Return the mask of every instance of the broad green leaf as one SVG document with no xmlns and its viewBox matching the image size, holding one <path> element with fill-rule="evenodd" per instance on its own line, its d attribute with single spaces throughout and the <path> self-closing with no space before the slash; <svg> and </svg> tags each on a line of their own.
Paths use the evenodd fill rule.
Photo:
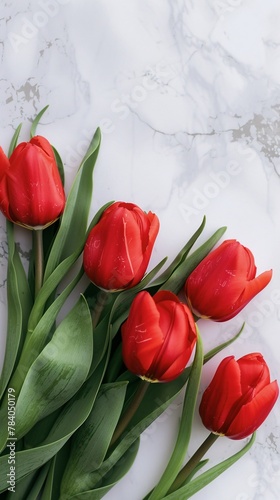
<svg viewBox="0 0 280 500">
<path fill-rule="evenodd" d="M 218 464 L 207 471 L 201 474 L 190 482 L 185 485 L 174 492 L 164 497 L 164 500 L 186 500 L 192 496 L 211 482 L 236 462 L 250 449 L 254 442 L 255 438 L 255 432 L 251 438 L 249 442 L 238 452 L 229 458 Z"/>
<path fill-rule="evenodd" d="M 30 292 L 27 280 L 14 240 L 14 231 L 13 224 L 7 220 L 8 257 L 7 282 L 8 319 L 6 345 L 4 362 L 1 375 L 0 384 L 0 399 L 6 388 L 12 373 L 21 349 L 22 339 L 25 333 L 26 329 L 27 318 L 30 312 L 31 306 L 31 299 Z"/>
<path fill-rule="evenodd" d="M 10 157 L 17 145 L 18 138 L 22 127 L 22 124 L 19 124 L 15 131 L 10 144 L 8 152 L 8 157 Z"/>
<path fill-rule="evenodd" d="M 31 126 L 30 133 L 30 138 L 33 138 L 36 134 L 36 132 L 37 126 L 41 118 L 45 112 L 48 108 L 49 106 L 47 105 L 40 111 L 33 121 Z"/>
<path fill-rule="evenodd" d="M 76 261 L 79 255 L 78 253 L 73 253 L 58 265 L 54 271 L 44 283 L 39 292 L 37 296 L 30 314 L 28 325 L 28 337 L 30 336 L 41 318 L 44 312 L 45 305 L 48 299 L 55 290 L 60 282 Z"/>
<path fill-rule="evenodd" d="M 102 485 L 93 490 L 86 491 L 82 493 L 73 496 L 67 497 L 70 500 L 99 500 L 104 497 L 107 492 L 126 474 L 133 464 L 138 452 L 140 441 L 139 437 L 131 446 L 123 456 L 119 462 L 112 468 L 106 477 L 102 480 Z"/>
<path fill-rule="evenodd" d="M 38 474 L 32 486 L 33 487 L 29 489 L 27 497 L 22 497 L 22 500 L 24 500 L 28 497 L 28 500 L 38 500 L 40 493 L 40 492 L 45 481 L 50 467 L 50 462 L 49 462 L 42 466 L 42 467 L 38 472 Z M 18 487 L 15 488 L 18 489 Z"/>
<path fill-rule="evenodd" d="M 29 316 L 32 309 L 33 304 L 33 300 L 31 292 L 25 270 L 22 264 L 18 250 L 15 247 L 14 258 L 14 264 L 17 276 L 18 289 L 22 312 L 22 328 L 21 343 L 20 348 L 18 352 L 18 356 L 20 355 L 21 349 L 25 340 L 28 324 Z"/>
<path fill-rule="evenodd" d="M 65 179 L 64 168 L 62 160 L 57 150 L 53 145 L 52 147 L 55 157 L 57 165 L 61 180 L 61 181 L 64 186 Z"/>
<path fill-rule="evenodd" d="M 222 227 L 215 232 L 208 240 L 190 255 L 178 266 L 167 281 L 163 283 L 160 289 L 165 290 L 169 290 L 176 294 L 180 291 L 189 275 L 201 261 L 208 254 L 223 235 L 227 227 Z"/>
<path fill-rule="evenodd" d="M 88 216 L 91 203 L 92 187 L 92 174 L 98 154 L 101 138 L 101 134 L 98 128 L 91 142 L 77 174 L 67 199 L 65 209 L 63 213 L 59 230 L 53 244 L 48 260 L 45 271 L 45 280 L 50 276 L 59 263 L 74 252 L 81 252 L 84 246 L 88 220 Z"/>
<path fill-rule="evenodd" d="M 121 371 L 124 366 L 122 354 L 122 342 L 120 342 L 115 348 L 112 354 L 112 356 L 108 364 L 108 366 L 106 374 L 106 381 L 108 382 L 112 382 L 116 380 L 120 374 Z"/>
<path fill-rule="evenodd" d="M 104 459 L 107 451 L 115 428 L 119 419 L 123 406 L 126 390 L 127 382 L 119 382 L 112 384 L 106 384 L 102 386 L 91 413 L 89 417 L 76 433 L 72 441 L 71 453 L 64 475 L 61 486 L 61 494 L 67 496 L 71 496 L 91 489 L 91 473 L 99 468 Z"/>
<path fill-rule="evenodd" d="M 28 497 L 28 492 L 31 490 L 32 486 L 35 482 L 38 475 L 38 471 L 33 471 L 33 472 L 27 475 L 19 481 L 18 482 L 15 487 L 13 491 L 7 491 L 5 498 L 5 500 L 26 500 Z"/>
<path fill-rule="evenodd" d="M 18 481 L 37 469 L 55 456 L 73 434 L 84 422 L 90 413 L 97 395 L 100 385 L 102 381 L 107 363 L 107 359 L 105 357 L 102 363 L 100 363 L 97 369 L 93 374 L 82 386 L 76 394 L 62 409 L 52 429 L 46 439 L 44 439 L 40 445 L 34 448 L 16 452 L 16 458 L 17 471 L 16 478 Z M 0 456 L 0 492 L 7 490 L 7 474 L 9 471 L 9 466 L 7 460 L 7 455 Z"/>
<path fill-rule="evenodd" d="M 37 422 L 67 402 L 78 390 L 86 379 L 91 364 L 93 347 L 91 315 L 85 300 L 82 296 L 75 306 L 57 328 L 51 340 L 39 355 L 31 366 L 27 374 L 18 397 L 16 408 L 17 436 L 19 438 L 26 434 Z"/>
<path fill-rule="evenodd" d="M 45 485 L 41 493 L 40 500 L 57 500 L 60 496 L 60 484 L 70 452 L 71 448 L 71 440 L 68 440 L 67 442 L 56 455 L 55 455 L 51 461 L 51 466 L 49 470 Z"/>
<path fill-rule="evenodd" d="M 40 500 L 51 500 L 52 498 L 52 490 L 54 475 L 55 464 L 57 456 L 57 455 L 55 455 L 50 462 L 50 465 L 44 486 L 40 496 Z M 59 453 L 58 451 L 58 455 L 61 452 L 61 449 Z M 64 445 L 66 446 L 68 442 Z"/>
<path fill-rule="evenodd" d="M 81 269 L 78 273 L 55 300 L 47 310 L 38 323 L 30 337 L 26 341 L 24 345 L 19 363 L 11 379 L 10 383 L 18 395 L 24 379 L 31 365 L 43 349 L 49 339 L 50 333 L 56 319 L 58 313 L 69 295 L 80 279 L 83 273 Z M 1 442 L 1 427 L 0 429 L 0 444 Z"/>
<path fill-rule="evenodd" d="M 111 333 L 110 328 L 109 317 L 107 316 L 95 327 L 93 332 L 94 344 L 94 354 L 92 362 L 92 365 L 90 369 L 90 374 L 93 373 L 96 368 L 104 356 L 106 351 L 109 347 L 109 345 L 111 338 Z"/>
<path fill-rule="evenodd" d="M 180 376 L 172 382 L 160 384 L 150 384 L 141 404 L 129 424 L 120 441 L 107 459 L 103 463 L 97 472 L 91 476 L 92 484 L 98 485 L 101 478 L 105 476 L 129 448 L 131 445 L 141 434 L 170 404 L 184 387 L 188 379 L 190 371 L 190 368 L 186 368 Z"/>
<path fill-rule="evenodd" d="M 203 361 L 203 348 L 200 336 L 198 331 L 198 336 L 196 348 L 195 358 L 193 362 L 184 398 L 184 401 L 180 424 L 175 446 L 167 466 L 159 482 L 152 492 L 147 498 L 150 500 L 161 500 L 168 491 L 180 471 L 186 455 L 191 436 L 192 427 L 198 392 L 199 390 Z"/>
<path fill-rule="evenodd" d="M 61 412 L 61 407 L 56 410 L 42 419 L 36 423 L 24 437 L 24 449 L 28 449 L 35 448 L 41 444 L 47 437 L 52 430 Z"/>
<path fill-rule="evenodd" d="M 178 254 L 170 265 L 161 275 L 148 285 L 148 288 L 155 288 L 156 292 L 156 289 L 167 281 L 178 266 L 185 260 L 191 249 L 201 234 L 205 226 L 206 218 L 204 217 L 201 224 L 197 230 Z"/>
</svg>

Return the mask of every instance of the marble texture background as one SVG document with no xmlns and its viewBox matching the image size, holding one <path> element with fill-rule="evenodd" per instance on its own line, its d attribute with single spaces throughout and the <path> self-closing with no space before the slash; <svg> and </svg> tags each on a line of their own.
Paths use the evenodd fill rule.
<svg viewBox="0 0 280 500">
<path fill-rule="evenodd" d="M 280 343 L 280 263 L 280 139 L 280 5 L 278 0 L 152 0 L 20 0 L 2 0 L 0 10 L 1 104 L 0 143 L 6 152 L 16 125 L 24 121 L 21 140 L 27 140 L 31 119 L 48 103 L 49 107 L 40 124 L 37 132 L 45 136 L 58 148 L 65 165 L 68 191 L 80 161 L 97 126 L 102 130 L 102 146 L 94 176 L 94 192 L 91 215 L 108 200 L 134 201 L 145 210 L 152 210 L 160 217 L 161 228 L 150 266 L 166 256 L 173 258 L 206 215 L 208 223 L 201 239 L 206 238 L 222 225 L 228 226 L 225 238 L 235 238 L 253 251 L 259 272 L 273 268 L 273 278 L 269 286 L 234 319 L 224 324 L 200 323 L 205 345 L 212 345 L 230 336 L 246 321 L 246 326 L 241 339 L 208 364 L 203 373 L 202 389 L 206 386 L 220 359 L 229 354 L 239 357 L 249 352 L 261 351 L 270 367 L 272 376 L 279 379 Z M 195 495 L 193 499 L 238 500 L 278 500 L 280 488 L 280 402 L 258 432 L 255 445 L 245 457 L 205 489 Z M 106 496 L 107 500 L 141 500 L 159 478 L 172 450 L 182 406 L 180 396 L 159 420 L 144 432 L 138 457 L 128 475 Z M 6 312 L 5 278 L 7 257 L 4 218 L 0 216 L 0 270 L 1 364 L 4 353 Z M 210 455 L 215 463 L 239 449 L 240 443 L 224 439 L 217 442 Z M 191 451 L 195 450 L 207 433 L 196 416 Z M 28 259 L 30 242 L 24 231 L 18 230 L 22 258 Z"/>
</svg>

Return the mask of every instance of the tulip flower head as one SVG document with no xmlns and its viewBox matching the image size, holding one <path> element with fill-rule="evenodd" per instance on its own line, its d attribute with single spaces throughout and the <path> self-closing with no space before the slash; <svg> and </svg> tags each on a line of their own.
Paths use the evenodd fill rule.
<svg viewBox="0 0 280 500">
<path fill-rule="evenodd" d="M 277 381 L 270 382 L 270 375 L 269 370 L 261 354 L 257 353 L 252 353 L 242 357 L 236 361 L 233 356 L 226 357 L 220 364 L 210 384 L 204 393 L 200 404 L 199 411 L 202 421 L 206 428 L 217 434 L 224 435 L 232 439 L 242 439 L 250 435 L 261 425 L 268 415 L 273 407 L 278 397 L 279 391 Z"/>
<path fill-rule="evenodd" d="M 121 202 L 115 202 L 104 211 L 99 221 L 93 228 L 88 236 L 84 250 L 84 256 L 83 260 L 85 273 L 94 284 L 103 289 L 113 291 L 132 287 L 138 283 L 143 277 L 146 271 L 150 258 L 156 237 L 159 230 L 159 221 L 156 215 L 150 212 L 145 214 L 136 204 Z"/>
<path fill-rule="evenodd" d="M 31 229 L 41 229 L 51 224 L 62 214 L 65 204 L 65 195 L 52 147 L 48 141 L 43 137 L 39 136 L 35 136 L 28 142 L 21 143 L 17 146 L 9 159 L 0 147 L 0 209 L 7 218 L 13 222 Z"/>
<path fill-rule="evenodd" d="M 242 310 L 252 298 L 265 288 L 270 281 L 272 276 L 272 270 L 267 271 L 256 277 L 256 269 L 254 257 L 250 250 L 235 240 L 226 240 L 217 248 L 211 252 L 200 263 L 189 276 L 185 284 L 185 291 L 188 303 L 196 316 L 211 319 L 219 322 L 226 321 L 232 318 Z"/>
<path fill-rule="evenodd" d="M 122 326 L 123 358 L 126 367 L 133 373 L 148 381 L 155 382 L 167 382 L 177 378 L 184 369 L 190 358 L 197 339 L 197 332 L 193 317 L 188 307 L 180 302 L 177 296 L 170 292 L 166 291 L 157 292 L 153 297 L 146 291 L 141 291 L 135 298 L 132 303 L 128 318 Z"/>
</svg>

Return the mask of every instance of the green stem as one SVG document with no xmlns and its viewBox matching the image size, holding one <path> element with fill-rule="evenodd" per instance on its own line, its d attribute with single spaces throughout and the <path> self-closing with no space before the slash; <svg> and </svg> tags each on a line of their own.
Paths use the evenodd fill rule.
<svg viewBox="0 0 280 500">
<path fill-rule="evenodd" d="M 195 356 L 190 373 L 185 393 L 183 406 L 180 424 L 174 448 L 168 463 L 157 485 L 145 498 L 151 500 L 162 500 L 175 480 L 181 468 L 188 450 L 188 446 L 190 441 L 194 415 L 199 388 L 203 363 L 203 344 L 198 329 L 197 330 L 197 340 Z"/>
<path fill-rule="evenodd" d="M 150 384 L 151 383 L 144 380 L 141 380 L 130 404 L 121 417 L 119 422 L 116 428 L 111 440 L 110 447 L 114 444 L 121 435 L 128 425 L 138 408 L 143 399 L 146 392 Z"/>
<path fill-rule="evenodd" d="M 184 467 L 182 468 L 169 490 L 168 493 L 169 494 L 175 491 L 182 486 L 193 471 L 199 463 L 205 454 L 215 442 L 220 435 L 210 433 L 206 439 L 197 450 Z"/>
<path fill-rule="evenodd" d="M 109 293 L 103 290 L 99 290 L 98 295 L 97 293 L 96 301 L 93 308 L 92 313 L 92 321 L 93 327 L 94 329 L 97 325 L 99 321 L 102 312 L 105 306 L 108 301 L 109 295 Z"/>
<path fill-rule="evenodd" d="M 43 231 L 44 230 L 40 229 L 38 230 L 34 230 L 33 233 L 33 242 L 35 257 L 35 296 L 36 298 L 41 288 L 43 281 L 44 256 L 43 247 Z"/>
</svg>

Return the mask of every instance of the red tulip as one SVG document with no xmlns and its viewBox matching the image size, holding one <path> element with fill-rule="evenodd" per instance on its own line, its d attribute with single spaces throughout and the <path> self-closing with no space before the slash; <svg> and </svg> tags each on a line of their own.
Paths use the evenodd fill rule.
<svg viewBox="0 0 280 500">
<path fill-rule="evenodd" d="M 50 143 L 43 137 L 39 136 L 35 136 L 28 142 L 21 143 L 17 146 L 9 160 L 0 147 L 0 209 L 7 218 L 13 222 L 31 229 L 42 228 L 47 226 L 54 222 L 62 213 L 65 205 L 65 196 L 54 154 Z"/>
<path fill-rule="evenodd" d="M 242 439 L 253 433 L 263 422 L 269 414 L 277 399 L 279 392 L 277 381 L 270 382 L 270 375 L 269 370 L 261 354 L 257 353 L 253 353 L 244 356 L 236 361 L 233 356 L 226 357 L 220 364 L 210 384 L 203 395 L 199 409 L 200 415 L 206 428 L 217 434 L 224 435 L 232 439 Z"/>
<path fill-rule="evenodd" d="M 130 310 L 128 318 L 122 326 L 123 358 L 125 364 L 129 370 L 144 379 L 150 381 L 168 382 L 178 377 L 185 367 L 191 355 L 197 339 L 196 326 L 192 315 L 188 307 L 180 302 L 177 296 L 170 292 L 166 291 L 157 292 L 153 298 L 147 291 L 142 291 L 135 297 Z"/>
<path fill-rule="evenodd" d="M 215 321 L 226 321 L 232 318 L 242 310 L 254 296 L 264 289 L 271 279 L 272 275 L 272 271 L 267 271 L 256 277 L 256 268 L 253 255 L 249 249 L 243 246 L 235 240 L 226 240 L 216 249 L 211 252 L 207 257 L 203 259 L 186 280 L 185 291 L 189 305 L 193 311 L 197 316 L 211 319 Z"/>
<path fill-rule="evenodd" d="M 121 202 L 115 202 L 104 211 L 99 222 L 94 226 L 89 235 L 84 250 L 84 268 L 86 273 L 92 282 L 99 287 L 108 290 L 116 290 L 134 287 L 143 277 L 148 265 L 155 240 L 159 230 L 159 221 L 156 215 L 150 212 L 145 214 L 136 204 Z"/>
</svg>

